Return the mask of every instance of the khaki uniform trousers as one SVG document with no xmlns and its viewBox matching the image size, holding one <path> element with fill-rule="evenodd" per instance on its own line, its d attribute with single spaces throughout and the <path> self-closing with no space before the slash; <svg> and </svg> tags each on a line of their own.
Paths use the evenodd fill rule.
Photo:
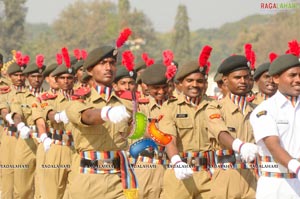
<svg viewBox="0 0 300 199">
<path fill-rule="evenodd" d="M 34 182 L 36 166 L 36 158 L 37 144 L 37 140 L 34 138 L 22 139 L 19 137 L 16 144 L 15 153 L 15 157 L 14 164 L 24 166 L 28 167 L 23 169 L 17 168 L 14 169 L 14 198 L 16 199 L 33 198 L 34 196 Z"/>
<path fill-rule="evenodd" d="M 73 158 L 72 165 L 72 173 L 75 173 L 71 179 L 70 194 L 70 198 L 75 199 L 83 199 L 81 198 L 90 199 L 97 199 L 95 198 L 104 199 L 125 199 L 123 191 L 122 183 L 120 173 L 112 174 L 85 174 L 79 173 L 80 161 L 79 154 L 76 153 Z"/>
<path fill-rule="evenodd" d="M 3 166 L 8 165 L 14 165 L 15 149 L 17 141 L 17 138 L 14 136 L 10 136 L 6 135 L 6 131 L 4 131 L 2 136 L 2 140 L 0 149 L 1 157 L 1 161 Z M 2 174 L 2 182 L 6 182 L 2 183 L 1 190 L 1 199 L 13 199 L 14 189 L 14 169 L 12 168 L 3 168 L 2 170 L 1 168 Z"/>
<path fill-rule="evenodd" d="M 254 170 L 246 169 L 229 169 L 225 170 L 219 169 L 215 169 L 214 173 L 212 177 L 212 184 L 211 188 L 212 198 L 219 199 L 236 199 L 247 198 L 251 199 L 255 198 L 256 193 L 257 179 Z"/>
<path fill-rule="evenodd" d="M 50 144 L 52 145 L 45 155 L 45 160 L 44 164 L 42 168 L 44 174 L 43 178 L 43 190 L 41 191 L 43 199 L 53 199 L 68 198 L 69 192 L 68 194 L 69 184 L 69 175 L 71 167 L 71 162 L 74 151 L 71 147 L 54 144 Z"/>
<path fill-rule="evenodd" d="M 134 169 L 137 178 L 139 189 L 139 199 L 158 199 L 160 198 L 163 191 L 163 178 L 165 170 L 165 168 L 163 165 L 150 163 L 140 162 L 138 161 Z"/>
<path fill-rule="evenodd" d="M 211 182 L 210 175 L 208 171 L 202 171 L 194 172 L 192 177 L 182 180 L 178 180 L 176 177 L 173 169 L 167 169 L 164 176 L 164 184 L 163 182 L 164 191 L 162 197 L 164 199 L 172 199 L 176 198 L 185 199 L 193 199 L 210 198 L 211 194 L 210 190 L 211 188 Z"/>
<path fill-rule="evenodd" d="M 36 156 L 36 167 L 35 184 L 35 197 L 33 198 L 39 199 L 37 198 L 42 198 L 42 194 L 41 192 L 46 188 L 42 185 L 46 184 L 44 182 L 44 169 L 42 169 L 42 165 L 44 164 L 45 160 L 45 154 L 44 147 L 42 143 L 41 142 L 38 146 Z"/>
</svg>

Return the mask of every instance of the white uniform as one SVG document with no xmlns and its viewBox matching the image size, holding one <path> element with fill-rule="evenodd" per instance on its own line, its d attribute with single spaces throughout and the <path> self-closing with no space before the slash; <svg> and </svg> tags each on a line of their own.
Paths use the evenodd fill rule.
<svg viewBox="0 0 300 199">
<path fill-rule="evenodd" d="M 294 108 L 291 101 L 278 91 L 275 95 L 260 104 L 252 113 L 250 117 L 250 122 L 253 128 L 256 142 L 259 147 L 259 156 L 272 156 L 263 141 L 263 138 L 270 136 L 279 136 L 281 146 L 294 158 L 300 158 L 300 113 L 299 96 Z M 296 178 L 287 178 L 269 177 L 261 176 L 258 181 L 257 188 L 256 197 L 259 198 L 300 198 L 300 181 Z M 280 174 L 285 173 L 289 173 L 288 169 L 279 163 L 262 161 L 260 165 L 262 172 L 270 172 Z"/>
</svg>

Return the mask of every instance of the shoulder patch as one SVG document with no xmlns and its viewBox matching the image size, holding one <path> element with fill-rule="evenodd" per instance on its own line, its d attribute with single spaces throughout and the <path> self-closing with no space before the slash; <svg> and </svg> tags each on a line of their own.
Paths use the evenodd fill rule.
<svg viewBox="0 0 300 199">
<path fill-rule="evenodd" d="M 261 111 L 256 114 L 257 118 L 258 118 L 263 115 L 267 115 L 267 111 L 266 110 L 262 110 L 264 111 Z"/>
<path fill-rule="evenodd" d="M 49 105 L 48 104 L 46 101 L 45 103 L 41 103 L 41 108 L 44 108 Z"/>
<path fill-rule="evenodd" d="M 32 108 L 37 108 L 39 106 L 35 103 L 33 103 L 32 106 Z"/>
<path fill-rule="evenodd" d="M 219 114 L 213 114 L 208 117 L 211 119 L 217 119 L 221 118 L 221 115 Z"/>
</svg>

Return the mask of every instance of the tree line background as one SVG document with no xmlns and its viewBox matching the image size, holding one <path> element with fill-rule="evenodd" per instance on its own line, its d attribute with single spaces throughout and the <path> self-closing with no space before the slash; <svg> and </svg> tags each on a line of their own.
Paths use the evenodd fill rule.
<svg viewBox="0 0 300 199">
<path fill-rule="evenodd" d="M 27 10 L 25 6 L 26 0 L 0 0 L 0 51 L 6 58 L 11 57 L 11 50 L 20 50 L 24 53 L 33 57 L 40 53 L 45 55 L 47 64 L 55 63 L 55 55 L 64 46 L 68 47 L 70 51 L 76 48 L 83 48 L 88 51 L 103 44 L 110 44 L 114 45 L 115 40 L 122 29 L 126 27 L 130 27 L 133 33 L 128 41 L 122 50 L 131 49 L 139 60 L 142 52 L 147 52 L 149 56 L 157 60 L 161 58 L 162 51 L 166 49 L 170 49 L 174 52 L 175 60 L 180 64 L 192 59 L 197 59 L 201 48 L 205 45 L 210 45 L 214 48 L 210 59 L 212 66 L 212 71 L 215 71 L 224 58 L 232 54 L 243 54 L 243 47 L 245 43 L 251 43 L 255 51 L 257 56 L 256 60 L 257 66 L 262 63 L 268 61 L 268 54 L 272 51 L 281 55 L 288 48 L 287 42 L 293 39 L 300 41 L 300 9 L 294 9 L 287 12 L 278 12 L 272 15 L 252 15 L 233 23 L 227 23 L 219 28 L 205 29 L 201 29 L 194 31 L 190 31 L 188 23 L 189 19 L 187 9 L 185 5 L 179 5 L 177 11 L 172 31 L 164 33 L 156 32 L 151 21 L 142 11 L 131 8 L 129 0 L 119 0 L 117 4 L 107 1 L 103 1 L 95 0 L 91 2 L 86 2 L 79 0 L 65 8 L 52 24 L 31 24 L 25 22 Z M 203 19 L 199 19 L 199 24 Z"/>
</svg>

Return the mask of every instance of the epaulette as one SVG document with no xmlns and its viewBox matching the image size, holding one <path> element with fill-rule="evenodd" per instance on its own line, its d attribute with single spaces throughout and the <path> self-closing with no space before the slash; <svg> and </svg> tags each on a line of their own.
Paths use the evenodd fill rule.
<svg viewBox="0 0 300 199">
<path fill-rule="evenodd" d="M 148 104 L 150 102 L 148 98 L 139 98 L 138 101 L 139 104 Z"/>
<path fill-rule="evenodd" d="M 246 99 L 247 102 L 252 102 L 255 98 L 257 96 L 253 95 L 251 96 L 247 96 Z"/>
<path fill-rule="evenodd" d="M 44 93 L 38 97 L 39 101 L 46 101 L 51 99 L 55 99 L 57 96 L 57 94 L 53 94 L 46 92 Z"/>
<path fill-rule="evenodd" d="M 80 87 L 75 90 L 74 89 L 74 93 L 73 96 L 82 97 L 86 96 L 87 95 L 91 92 L 91 89 L 88 87 Z"/>
<path fill-rule="evenodd" d="M 0 89 L 0 93 L 3 94 L 9 93 L 11 90 L 12 89 L 8 86 L 1 86 Z"/>
</svg>

